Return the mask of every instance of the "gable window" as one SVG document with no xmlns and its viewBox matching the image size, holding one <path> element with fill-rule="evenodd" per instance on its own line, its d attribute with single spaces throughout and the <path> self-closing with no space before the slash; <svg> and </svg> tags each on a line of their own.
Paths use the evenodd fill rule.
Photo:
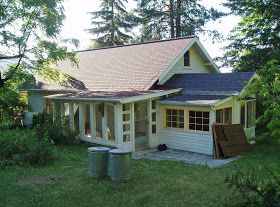
<svg viewBox="0 0 280 207">
<path fill-rule="evenodd" d="M 227 108 L 216 110 L 216 123 L 218 123 L 231 124 L 232 122 L 232 107 L 229 107 Z"/>
<path fill-rule="evenodd" d="M 189 128 L 190 130 L 205 131 L 209 131 L 209 112 L 201 111 L 189 111 Z"/>
<path fill-rule="evenodd" d="M 190 66 L 190 53 L 188 50 L 184 55 L 184 66 Z"/>
<path fill-rule="evenodd" d="M 184 110 L 174 109 L 166 109 L 166 127 L 169 128 L 175 128 L 184 129 Z"/>
</svg>

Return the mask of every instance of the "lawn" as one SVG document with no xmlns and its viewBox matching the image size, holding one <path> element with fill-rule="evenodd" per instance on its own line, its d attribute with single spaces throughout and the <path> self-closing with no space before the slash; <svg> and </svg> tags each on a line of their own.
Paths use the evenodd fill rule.
<svg viewBox="0 0 280 207">
<path fill-rule="evenodd" d="M 90 179 L 87 175 L 87 145 L 56 147 L 56 161 L 46 166 L 31 167 L 26 165 L 22 166 L 12 166 L 0 169 L 0 206 L 7 207 L 13 206 L 28 207 L 32 206 L 37 207 L 42 206 L 46 207 L 78 206 L 82 207 L 91 206 L 194 206 L 224 206 L 228 203 L 234 203 L 239 199 L 234 193 L 224 182 L 225 176 L 231 173 L 238 168 L 247 169 L 264 166 L 266 164 L 279 162 L 280 152 L 280 146 L 265 145 L 256 147 L 256 150 L 243 156 L 239 159 L 228 165 L 220 168 L 212 169 L 205 166 L 188 164 L 171 161 L 154 161 L 142 159 L 133 161 L 133 178 L 131 182 L 127 183 L 115 183 L 108 180 L 96 180 Z"/>
</svg>

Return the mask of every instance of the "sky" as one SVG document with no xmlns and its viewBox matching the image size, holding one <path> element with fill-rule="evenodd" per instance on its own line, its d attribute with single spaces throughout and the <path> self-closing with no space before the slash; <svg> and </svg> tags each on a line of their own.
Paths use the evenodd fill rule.
<svg viewBox="0 0 280 207">
<path fill-rule="evenodd" d="M 91 27 L 91 23 L 90 16 L 89 12 L 98 10 L 100 2 L 99 0 L 65 0 L 64 5 L 66 18 L 64 22 L 64 27 L 62 28 L 61 35 L 64 38 L 74 38 L 79 39 L 80 43 L 78 50 L 87 49 L 91 43 L 92 35 L 85 30 Z M 232 28 L 239 22 L 240 18 L 236 16 L 231 15 L 222 18 L 215 22 L 210 22 L 206 25 L 205 29 L 214 29 L 218 30 L 221 34 L 225 36 L 229 35 Z M 224 53 L 222 48 L 229 43 L 226 41 L 218 42 L 214 42 L 206 35 L 200 35 L 199 38 L 203 45 L 206 49 L 212 58 L 218 57 L 222 57 Z M 225 12 L 229 11 L 220 4 L 226 1 L 224 0 L 202 0 L 202 4 L 208 8 L 212 7 L 220 10 Z M 133 0 L 128 0 L 127 8 L 129 9 L 134 8 L 135 4 Z M 230 72 L 232 68 L 219 68 L 223 72 Z"/>
</svg>

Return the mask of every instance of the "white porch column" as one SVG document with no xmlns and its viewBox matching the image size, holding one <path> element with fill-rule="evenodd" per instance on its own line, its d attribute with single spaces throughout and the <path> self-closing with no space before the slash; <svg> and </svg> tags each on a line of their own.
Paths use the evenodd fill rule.
<svg viewBox="0 0 280 207">
<path fill-rule="evenodd" d="M 92 102 L 90 105 L 90 130 L 91 138 L 96 138 L 96 122 L 94 116 L 95 118 L 95 112 L 96 114 L 95 110 L 95 106 Z"/>
<path fill-rule="evenodd" d="M 74 121 L 74 112 L 73 103 L 69 103 L 69 124 L 71 129 L 74 130 L 75 130 Z"/>
<path fill-rule="evenodd" d="M 122 145 L 123 144 L 122 129 L 122 109 L 121 104 L 118 103 L 114 105 L 114 120 L 115 136 L 115 141 L 118 145 Z"/>
<path fill-rule="evenodd" d="M 81 103 L 79 103 L 79 131 L 81 136 L 84 136 L 85 132 L 84 134 L 84 127 L 85 123 L 84 118 L 83 114 L 84 116 L 83 110 L 84 112 L 83 108 L 83 104 Z"/>
<path fill-rule="evenodd" d="M 151 145 L 152 131 L 152 100 L 148 100 L 147 103 L 147 127 L 148 131 L 147 129 L 148 146 L 151 147 L 152 143 Z"/>
<path fill-rule="evenodd" d="M 55 102 L 53 102 L 52 105 L 52 111 L 53 121 L 55 121 L 56 117 L 56 111 L 57 111 Z"/>
<path fill-rule="evenodd" d="M 216 122 L 216 113 L 214 112 L 216 112 L 212 106 L 209 114 L 210 118 L 209 116 L 209 130 L 212 134 L 212 124 Z"/>
<path fill-rule="evenodd" d="M 108 140 L 107 125 L 107 108 L 105 104 L 104 105 L 104 116 L 102 118 L 102 136 L 103 134 L 102 139 L 102 141 L 105 142 Z"/>
<path fill-rule="evenodd" d="M 135 151 L 135 122 L 134 107 L 134 102 L 132 102 L 131 105 L 131 110 L 130 108 L 131 112 L 131 121 L 130 128 L 131 132 L 130 135 L 131 133 L 131 138 L 130 138 L 132 146 L 131 147 L 132 150 Z"/>
</svg>

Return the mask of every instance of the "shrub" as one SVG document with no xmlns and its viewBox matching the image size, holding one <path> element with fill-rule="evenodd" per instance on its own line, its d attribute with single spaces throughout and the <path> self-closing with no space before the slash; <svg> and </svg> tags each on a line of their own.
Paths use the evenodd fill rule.
<svg viewBox="0 0 280 207">
<path fill-rule="evenodd" d="M 36 130 L 38 137 L 44 137 L 54 142 L 54 143 L 59 145 L 72 144 L 76 142 L 76 138 L 78 134 L 78 132 L 76 131 L 71 129 L 69 123 L 69 117 L 61 117 L 57 116 L 54 122 L 52 116 L 45 113 L 39 113 L 38 115 L 34 115 L 33 120 L 33 127 Z"/>
<path fill-rule="evenodd" d="M 50 162 L 53 158 L 52 144 L 44 140 L 39 140 L 37 137 L 35 132 L 30 130 L 11 130 L 7 131 L 1 131 L 0 140 L 0 165 L 12 165 L 22 163 L 28 163 L 33 165 L 36 164 L 46 164 Z"/>
<path fill-rule="evenodd" d="M 244 207 L 242 206 L 251 207 L 280 207 L 280 165 L 276 166 L 265 167 L 267 171 L 270 176 L 258 175 L 257 170 L 253 170 L 245 172 L 239 171 L 231 176 L 227 176 L 225 182 L 229 184 L 230 187 L 234 187 L 237 191 L 242 197 L 243 199 L 237 206 Z"/>
</svg>

